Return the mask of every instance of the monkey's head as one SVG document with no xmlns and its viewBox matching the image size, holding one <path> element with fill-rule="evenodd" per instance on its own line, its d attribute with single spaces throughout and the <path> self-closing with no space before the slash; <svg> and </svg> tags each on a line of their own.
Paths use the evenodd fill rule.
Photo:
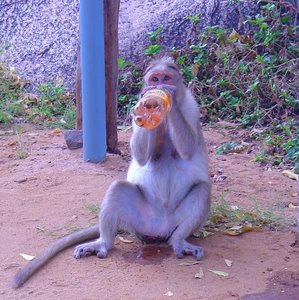
<svg viewBox="0 0 299 300">
<path fill-rule="evenodd" d="M 146 70 L 145 72 L 144 81 L 146 86 L 171 85 L 177 87 L 182 85 L 183 81 L 182 76 L 178 67 L 173 61 L 172 59 L 168 57 L 164 57 L 164 58 L 153 61 Z"/>
</svg>

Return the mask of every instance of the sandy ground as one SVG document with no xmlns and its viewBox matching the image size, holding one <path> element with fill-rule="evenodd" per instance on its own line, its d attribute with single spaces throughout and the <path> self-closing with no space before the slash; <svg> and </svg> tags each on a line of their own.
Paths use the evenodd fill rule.
<svg viewBox="0 0 299 300">
<path fill-rule="evenodd" d="M 20 135 L 2 135 L 6 129 L 1 131 L 0 142 L 0 197 L 1 201 L 0 220 L 1 243 L 0 248 L 0 299 L 187 299 L 205 299 L 209 300 L 250 299 L 299 300 L 299 248 L 290 246 L 294 241 L 294 235 L 291 228 L 276 232 L 272 231 L 251 232 L 232 237 L 219 232 L 204 239 L 192 238 L 193 242 L 202 245 L 205 249 L 206 256 L 202 262 L 188 266 L 181 265 L 182 262 L 195 262 L 191 256 L 180 260 L 176 259 L 168 245 L 145 246 L 132 236 L 121 234 L 125 239 L 133 240 L 131 244 L 125 243 L 118 238 L 114 249 L 106 260 L 93 257 L 77 260 L 72 257 L 73 248 L 61 253 L 34 276 L 21 289 L 16 290 L 11 289 L 11 279 L 16 272 L 27 263 L 19 253 L 36 255 L 51 242 L 63 235 L 98 222 L 95 210 L 112 180 L 125 178 L 128 162 L 128 143 L 131 131 L 119 133 L 119 146 L 124 155 L 120 156 L 108 154 L 105 162 L 98 164 L 85 163 L 82 158 L 82 149 L 70 150 L 66 147 L 63 135 L 60 131 L 28 129 Z M 294 215 L 294 209 L 287 207 L 290 202 L 296 203 L 295 195 L 298 191 L 298 183 L 282 175 L 280 171 L 261 166 L 252 160 L 254 154 L 247 151 L 237 154 L 215 156 L 215 147 L 232 138 L 230 132 L 222 133 L 211 128 L 204 130 L 209 149 L 210 161 L 210 171 L 213 182 L 213 202 L 223 197 L 232 204 L 246 208 L 251 208 L 254 200 L 267 210 L 273 203 L 282 206 L 287 217 Z M 227 277 L 220 276 L 208 270 L 224 271 L 228 273 Z M 20 150 L 29 152 L 29 156 L 24 159 L 16 158 L 22 154 Z M 199 279 L 195 278 L 201 267 L 203 278 Z M 229 268 L 225 263 L 225 258 L 234 262 Z M 222 181 L 215 180 L 220 173 L 226 178 Z"/>
</svg>

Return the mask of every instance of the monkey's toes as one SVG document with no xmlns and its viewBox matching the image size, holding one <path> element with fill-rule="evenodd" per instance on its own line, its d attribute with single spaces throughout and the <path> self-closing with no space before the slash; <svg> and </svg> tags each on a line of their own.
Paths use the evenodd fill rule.
<svg viewBox="0 0 299 300">
<path fill-rule="evenodd" d="M 97 257 L 100 258 L 106 258 L 108 254 L 108 251 L 106 250 L 101 249 L 101 250 L 97 252 Z"/>
<path fill-rule="evenodd" d="M 204 251 L 202 247 L 196 246 L 191 244 L 187 242 L 184 242 L 183 245 L 178 246 L 180 247 L 174 247 L 174 251 L 177 258 L 182 258 L 186 255 L 193 255 L 197 260 L 201 260 L 204 256 Z"/>
<path fill-rule="evenodd" d="M 91 249 L 87 247 L 78 246 L 75 248 L 74 255 L 73 253 L 74 257 L 74 258 L 79 259 L 84 257 L 91 256 L 93 253 L 94 255 L 94 250 Z"/>
</svg>

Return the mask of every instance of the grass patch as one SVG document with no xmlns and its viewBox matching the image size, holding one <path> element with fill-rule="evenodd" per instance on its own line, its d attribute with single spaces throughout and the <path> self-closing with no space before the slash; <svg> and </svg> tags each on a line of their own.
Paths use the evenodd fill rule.
<svg viewBox="0 0 299 300">
<path fill-rule="evenodd" d="M 98 215 L 99 211 L 99 205 L 97 204 L 84 204 L 85 208 L 92 214 L 94 215 Z"/>
<path fill-rule="evenodd" d="M 62 84 L 57 83 L 55 84 L 43 84 L 38 87 L 38 91 L 37 95 L 25 95 L 23 103 L 27 108 L 25 116 L 26 120 L 32 123 L 42 125 L 48 127 L 55 127 L 67 129 L 71 129 L 75 127 L 76 117 L 76 111 L 74 95 L 66 91 Z"/>
<path fill-rule="evenodd" d="M 209 219 L 207 223 L 207 228 L 213 228 L 224 229 L 239 225 L 247 226 L 248 225 L 255 227 L 266 227 L 272 230 L 279 230 L 286 227 L 295 226 L 295 219 L 290 218 L 286 216 L 284 211 L 285 205 L 279 205 L 278 206 L 276 202 L 272 207 L 268 208 L 263 207 L 262 205 L 255 200 L 252 200 L 252 205 L 251 209 L 247 210 L 230 204 L 224 197 L 220 197 L 222 198 L 217 202 L 212 205 Z"/>
<path fill-rule="evenodd" d="M 15 152 L 15 158 L 18 159 L 25 159 L 30 155 L 31 151 L 23 142 L 20 134 L 24 132 L 25 130 L 24 128 L 20 126 L 16 126 L 14 131 L 17 137 L 17 148 Z"/>
<path fill-rule="evenodd" d="M 19 121 L 27 122 L 48 127 L 56 127 L 68 129 L 71 129 L 75 127 L 76 115 L 76 111 L 74 95 L 66 91 L 61 82 L 42 84 L 38 87 L 36 94 L 27 93 L 25 88 L 26 82 L 21 80 L 15 70 L 8 68 L 2 63 L 0 63 L 0 123 L 10 123 L 16 120 Z"/>
</svg>

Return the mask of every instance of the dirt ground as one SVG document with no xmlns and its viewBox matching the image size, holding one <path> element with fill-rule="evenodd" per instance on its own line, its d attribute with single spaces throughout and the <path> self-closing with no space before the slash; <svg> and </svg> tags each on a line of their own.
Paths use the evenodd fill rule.
<svg viewBox="0 0 299 300">
<path fill-rule="evenodd" d="M 204 246 L 206 257 L 197 264 L 186 266 L 182 262 L 195 262 L 191 256 L 178 260 L 167 245 L 145 246 L 132 236 L 121 234 L 126 239 L 133 240 L 131 244 L 126 243 L 117 238 L 115 247 L 107 259 L 99 259 L 93 256 L 76 261 L 72 256 L 73 249 L 66 250 L 55 258 L 20 288 L 16 290 L 11 289 L 11 279 L 16 272 L 28 262 L 19 255 L 22 253 L 36 255 L 51 242 L 63 235 L 97 222 L 96 208 L 112 180 L 125 178 L 128 162 L 128 143 L 131 132 L 119 132 L 119 143 L 123 156 L 108 154 L 105 162 L 98 164 L 85 163 L 82 158 L 82 149 L 70 150 L 66 147 L 63 135 L 60 131 L 29 129 L 19 135 L 4 135 L 8 128 L 1 130 L 0 141 L 0 232 L 1 236 L 0 251 L 0 299 L 7 299 L 192 299 L 222 300 L 235 299 L 255 299 L 294 300 L 299 299 L 299 248 L 290 246 L 294 241 L 294 235 L 291 228 L 281 231 L 266 231 L 245 233 L 239 236 L 229 236 L 219 232 L 204 239 L 192 238 L 193 242 Z M 282 175 L 279 170 L 263 167 L 253 161 L 254 151 L 245 151 L 239 154 L 215 155 L 215 148 L 223 142 L 231 139 L 232 132 L 224 132 L 211 128 L 205 128 L 204 132 L 209 149 L 210 171 L 213 182 L 213 202 L 223 197 L 232 204 L 245 208 L 251 208 L 253 200 L 267 209 L 274 204 L 282 206 L 287 218 L 295 215 L 295 209 L 287 207 L 291 203 L 296 203 L 296 194 L 298 190 L 298 183 Z M 217 275 L 209 270 L 225 271 L 229 274 L 225 277 Z M 205 275 L 200 279 L 194 277 L 201 269 Z M 26 151 L 30 155 L 24 159 L 17 159 Z M 232 260 L 232 266 L 228 267 L 225 263 L 225 259 Z"/>
</svg>

